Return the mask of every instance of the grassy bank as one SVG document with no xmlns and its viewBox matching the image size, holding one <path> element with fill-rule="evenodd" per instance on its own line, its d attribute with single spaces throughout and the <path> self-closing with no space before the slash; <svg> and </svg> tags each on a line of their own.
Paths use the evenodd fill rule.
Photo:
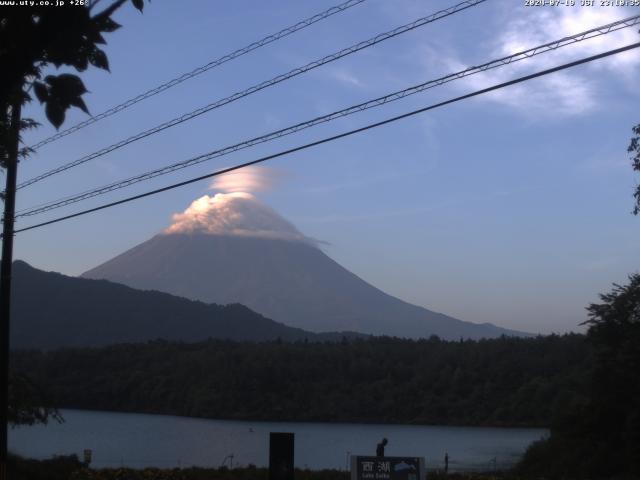
<svg viewBox="0 0 640 480">
<path fill-rule="evenodd" d="M 230 469 L 224 467 L 220 468 L 198 468 L 168 469 L 148 468 L 142 469 L 120 468 L 109 468 L 99 469 L 87 468 L 74 456 L 57 457 L 49 460 L 34 460 L 11 456 L 8 468 L 8 478 L 15 480 L 255 480 L 264 480 L 268 478 L 268 469 L 254 467 Z M 295 479 L 300 480 L 348 480 L 347 472 L 333 470 L 313 471 L 307 470 L 296 470 Z"/>
<path fill-rule="evenodd" d="M 135 469 L 127 468 L 113 468 L 97 469 L 87 468 L 74 456 L 59 457 L 49 460 L 34 460 L 11 456 L 8 468 L 8 478 L 15 480 L 266 480 L 268 476 L 268 469 L 252 467 L 229 469 L 223 467 L 218 469 L 210 468 L 160 469 L 156 468 Z M 479 473 L 447 474 L 431 472 L 426 476 L 430 480 L 515 480 L 519 478 L 506 472 L 486 474 Z M 296 480 L 349 480 L 350 476 L 348 472 L 337 470 L 326 470 L 314 471 L 297 469 L 295 475 Z"/>
</svg>

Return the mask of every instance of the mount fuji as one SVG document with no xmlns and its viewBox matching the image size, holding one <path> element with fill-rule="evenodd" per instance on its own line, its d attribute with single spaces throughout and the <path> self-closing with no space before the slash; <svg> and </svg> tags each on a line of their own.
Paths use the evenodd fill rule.
<svg viewBox="0 0 640 480">
<path fill-rule="evenodd" d="M 489 323 L 478 324 L 458 319 L 407 303 L 380 290 L 346 269 L 326 255 L 315 241 L 305 236 L 293 225 L 249 193 L 229 193 L 203 197 L 195 201 L 183 213 L 174 215 L 172 225 L 163 232 L 83 274 L 85 278 L 104 279 L 138 289 L 159 291 L 204 302 L 221 304 L 240 303 L 269 318 L 290 326 L 315 332 L 346 331 L 411 338 L 425 338 L 435 334 L 444 339 L 472 339 L 529 335 L 524 333 L 501 328 Z"/>
</svg>

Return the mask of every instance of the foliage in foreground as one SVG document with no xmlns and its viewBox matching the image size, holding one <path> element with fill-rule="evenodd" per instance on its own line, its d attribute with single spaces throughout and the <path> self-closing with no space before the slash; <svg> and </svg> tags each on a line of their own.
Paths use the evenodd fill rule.
<svg viewBox="0 0 640 480">
<path fill-rule="evenodd" d="M 13 427 L 20 425 L 46 424 L 52 420 L 62 423 L 63 419 L 57 409 L 51 406 L 50 400 L 44 392 L 25 375 L 11 372 L 9 379 L 8 400 L 8 422 Z"/>
<path fill-rule="evenodd" d="M 632 167 L 635 172 L 640 172 L 640 124 L 636 124 L 632 129 L 634 135 L 631 139 L 630 143 L 627 150 L 631 153 Z M 634 192 L 635 203 L 633 211 L 634 215 L 640 215 L 640 183 L 638 183 Z"/>
<path fill-rule="evenodd" d="M 70 480 L 81 470 L 83 466 L 75 455 L 58 457 L 48 460 L 40 460 L 24 459 L 18 456 L 9 454 L 7 465 L 7 478 L 13 480 Z"/>
<path fill-rule="evenodd" d="M 86 468 L 75 455 L 56 457 L 50 460 L 37 460 L 25 459 L 15 456 L 10 457 L 8 476 L 13 480 L 139 480 L 265 480 L 268 476 L 268 469 L 252 467 L 230 469 L 223 467 L 218 469 L 210 468 L 159 469 L 155 468 L 136 469 L 126 468 L 110 468 L 98 469 Z M 350 477 L 345 471 L 331 470 L 312 471 L 297 469 L 295 476 L 296 480 L 346 480 Z"/>
<path fill-rule="evenodd" d="M 163 480 L 267 480 L 269 471 L 265 468 L 248 467 L 242 468 L 228 469 L 224 467 L 218 469 L 208 468 L 162 469 L 153 468 L 139 469 L 122 468 L 104 469 L 88 469 L 74 456 L 57 457 L 51 460 L 40 461 L 23 459 L 12 455 L 9 465 L 9 477 L 13 480 Z M 478 473 L 452 473 L 447 475 L 443 473 L 429 472 L 427 476 L 428 480 L 518 480 L 510 472 L 501 472 L 488 474 Z M 322 470 L 316 471 L 296 469 L 295 476 L 296 480 L 348 480 L 350 476 L 349 472 L 337 470 Z"/>
<path fill-rule="evenodd" d="M 594 353 L 594 364 L 590 378 L 587 403 L 560 416 L 553 425 L 549 439 L 535 444 L 528 450 L 520 465 L 520 470 L 529 474 L 553 478 L 640 478 L 640 273 L 629 276 L 629 282 L 626 286 L 615 285 L 611 293 L 601 294 L 601 303 L 589 305 L 588 338 Z"/>
</svg>

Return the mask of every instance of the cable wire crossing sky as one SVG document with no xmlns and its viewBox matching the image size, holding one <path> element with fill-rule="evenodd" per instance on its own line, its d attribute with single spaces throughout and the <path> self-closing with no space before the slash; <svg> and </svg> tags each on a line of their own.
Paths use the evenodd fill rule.
<svg viewBox="0 0 640 480">
<path fill-rule="evenodd" d="M 47 178 L 105 155 L 129 144 L 175 126 L 233 102 L 317 68 L 382 42 L 444 18 L 486 1 L 487 0 L 465 0 L 465 1 L 446 9 L 416 20 L 387 32 L 382 33 L 344 49 L 255 85 L 175 118 L 147 130 L 134 135 L 74 161 L 18 184 L 18 189 L 31 185 Z"/>
<path fill-rule="evenodd" d="M 560 48 L 565 46 L 636 25 L 640 22 L 640 15 L 632 17 L 605 25 L 542 45 L 537 46 L 515 54 L 472 67 L 398 91 L 319 117 L 227 147 L 176 163 L 89 191 L 76 195 L 53 201 L 33 208 L 20 211 L 15 217 L 31 216 L 65 206 L 119 189 L 143 181 L 206 161 L 226 155 L 233 152 L 288 135 L 307 128 L 345 116 L 383 105 L 443 84 L 492 69 L 497 68 Z"/>
<path fill-rule="evenodd" d="M 536 78 L 579 65 L 634 49 L 640 47 L 640 42 L 634 44 L 573 62 L 496 85 L 446 101 L 410 112 L 353 130 L 297 147 L 265 157 L 238 165 L 155 190 L 114 202 L 87 210 L 38 224 L 15 230 L 15 233 L 19 233 L 91 213 L 153 195 L 165 192 L 172 189 L 246 168 L 260 163 L 336 140 L 409 117 L 420 113 L 483 94 L 523 82 L 532 80 Z"/>
<path fill-rule="evenodd" d="M 216 59 L 166 82 L 145 92 L 127 100 L 99 114 L 93 116 L 75 125 L 42 140 L 30 147 L 34 150 L 84 128 L 89 125 L 122 111 L 144 100 L 152 97 L 168 89 L 226 63 L 303 29 L 359 4 L 367 0 L 349 0 L 301 21 L 276 33 L 267 36 L 259 40 Z"/>
<path fill-rule="evenodd" d="M 32 102 L 23 114 L 43 124 L 25 135 L 25 144 L 42 147 L 20 165 L 18 199 L 19 220 L 38 214 L 36 224 L 19 224 L 14 254 L 38 268 L 76 275 L 164 231 L 210 191 L 231 195 L 207 180 L 241 166 L 267 161 L 278 182 L 272 189 L 248 188 L 253 199 L 280 216 L 339 263 L 369 283 L 398 298 L 463 320 L 540 333 L 580 331 L 587 304 L 640 267 L 639 221 L 631 213 L 635 178 L 626 149 L 637 118 L 639 54 L 638 10 L 630 7 L 529 7 L 506 0 L 429 4 L 410 1 L 295 2 L 257 3 L 244 0 L 215 6 L 204 0 L 153 3 L 141 14 L 123 8 L 115 19 L 123 25 L 106 47 L 112 73 L 89 70 L 83 74 L 87 105 L 95 118 L 71 110 L 66 131 L 55 132 L 43 117 L 40 106 Z M 53 210 L 81 201 L 80 211 L 66 216 Z M 57 221 L 82 214 L 82 221 Z M 216 114 L 202 114 L 224 105 Z M 218 62 L 225 67 L 203 69 Z M 126 186 L 127 196 L 116 196 Z"/>
</svg>

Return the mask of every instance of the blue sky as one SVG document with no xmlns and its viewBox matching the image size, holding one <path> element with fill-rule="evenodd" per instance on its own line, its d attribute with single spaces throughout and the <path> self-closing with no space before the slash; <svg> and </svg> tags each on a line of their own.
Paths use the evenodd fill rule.
<svg viewBox="0 0 640 480">
<path fill-rule="evenodd" d="M 637 123 L 639 52 L 633 52 L 447 107 L 271 162 L 277 181 L 272 189 L 255 194 L 309 236 L 324 241 L 323 250 L 344 266 L 384 291 L 416 304 L 466 320 L 543 333 L 581 330 L 587 304 L 640 267 L 640 219 L 631 215 L 634 177 L 626 150 L 633 125 Z M 523 7 L 524 2 L 490 1 L 300 76 L 18 192 L 18 209 L 98 186 L 221 147 L 458 70 L 640 12 L 622 7 Z M 111 73 L 89 70 L 81 75 L 91 92 L 85 99 L 93 114 L 339 2 L 165 1 L 148 3 L 142 16 L 130 6 L 117 13 L 123 28 L 107 37 Z M 19 167 L 22 181 L 169 119 L 382 32 L 454 4 L 446 1 L 367 0 L 363 4 L 189 81 L 128 110 L 45 147 Z M 172 216 L 209 191 L 206 181 L 137 202 L 17 235 L 14 255 L 40 268 L 76 275 L 151 237 L 168 226 Z M 638 41 L 638 26 L 444 86 L 365 113 L 359 114 L 71 207 L 33 218 L 39 221 L 178 181 L 375 121 L 553 65 Z M 56 132 L 43 120 L 43 127 L 25 137 L 29 144 Z M 80 111 L 70 112 L 65 127 L 86 118 Z M 41 108 L 34 102 L 26 113 L 41 120 Z M 17 227 L 28 226 L 32 219 L 22 219 Z"/>
</svg>

